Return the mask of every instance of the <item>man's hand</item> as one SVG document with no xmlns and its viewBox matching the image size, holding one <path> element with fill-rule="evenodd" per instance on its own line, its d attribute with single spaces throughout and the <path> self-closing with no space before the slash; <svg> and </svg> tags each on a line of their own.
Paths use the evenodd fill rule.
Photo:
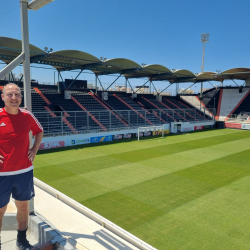
<svg viewBox="0 0 250 250">
<path fill-rule="evenodd" d="M 41 133 L 38 133 L 35 137 L 34 143 L 32 148 L 30 149 L 29 150 L 28 154 L 28 158 L 33 162 L 36 155 L 38 151 L 40 143 L 41 143 L 43 136 L 43 132 L 39 132 Z"/>
<path fill-rule="evenodd" d="M 3 162 L 4 157 L 0 155 L 0 163 L 4 163 Z"/>
<path fill-rule="evenodd" d="M 31 162 L 35 161 L 34 160 L 38 150 L 33 147 L 30 149 L 29 148 L 28 157 Z"/>
</svg>

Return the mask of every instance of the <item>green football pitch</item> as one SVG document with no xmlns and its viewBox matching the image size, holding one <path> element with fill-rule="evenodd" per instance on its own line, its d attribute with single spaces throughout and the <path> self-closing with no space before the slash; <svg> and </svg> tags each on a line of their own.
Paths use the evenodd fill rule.
<svg viewBox="0 0 250 250">
<path fill-rule="evenodd" d="M 169 136 L 148 138 L 140 141 L 132 140 L 126 140 L 113 143 L 92 144 L 42 151 L 36 157 L 34 164 L 35 168 L 34 172 L 36 177 L 82 204 L 86 206 L 160 250 L 166 249 L 213 250 L 243 250 L 250 249 L 250 131 L 220 129 Z"/>
</svg>

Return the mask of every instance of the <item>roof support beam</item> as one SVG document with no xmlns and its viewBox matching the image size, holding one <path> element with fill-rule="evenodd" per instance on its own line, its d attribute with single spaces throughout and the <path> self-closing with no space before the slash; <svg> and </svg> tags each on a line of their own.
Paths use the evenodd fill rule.
<svg viewBox="0 0 250 250">
<path fill-rule="evenodd" d="M 10 72 L 12 81 L 15 81 L 12 71 Z"/>
<path fill-rule="evenodd" d="M 67 88 L 68 89 L 71 87 L 78 77 L 82 72 L 83 71 L 82 69 L 76 77 Z"/>
<path fill-rule="evenodd" d="M 153 85 L 153 81 L 152 84 L 157 94 L 159 94 L 157 91 L 157 90 L 154 84 Z"/>
<path fill-rule="evenodd" d="M 23 78 L 23 73 L 17 84 L 19 87 L 19 85 Z"/>
<path fill-rule="evenodd" d="M 131 84 L 130 83 L 128 79 L 127 80 L 130 86 L 133 93 L 134 93 L 134 91 Z"/>
<path fill-rule="evenodd" d="M 215 88 L 216 88 L 215 84 L 214 86 L 209 80 L 208 83 L 209 83 Z"/>
<path fill-rule="evenodd" d="M 232 78 L 231 80 L 239 87 L 240 87 Z"/>
<path fill-rule="evenodd" d="M 172 84 L 171 82 L 168 86 L 159 93 L 160 94 L 166 90 L 166 89 L 172 85 Z"/>
<path fill-rule="evenodd" d="M 97 78 L 104 92 L 104 88 L 97 74 Z"/>
<path fill-rule="evenodd" d="M 23 62 L 23 61 L 25 57 L 25 53 L 23 51 L 15 60 L 10 63 L 0 71 L 0 80 L 1 80 L 15 68 L 22 62 Z"/>
<path fill-rule="evenodd" d="M 192 86 L 196 84 L 196 82 L 194 83 L 187 88 L 183 90 L 183 91 L 178 94 L 180 94 L 184 92 L 188 89 L 192 87 Z"/>
<path fill-rule="evenodd" d="M 146 80 L 146 84 L 145 82 L 139 89 L 137 89 L 135 93 L 138 91 L 147 84 L 150 80 L 150 78 L 147 82 Z"/>
<path fill-rule="evenodd" d="M 125 77 L 125 84 L 126 94 L 127 92 L 127 77 Z"/>
<path fill-rule="evenodd" d="M 95 92 L 97 95 L 97 80 L 98 76 L 99 75 L 95 74 Z"/>
<path fill-rule="evenodd" d="M 114 82 L 110 84 L 110 86 L 105 90 L 107 91 L 116 81 L 120 78 L 122 74 L 121 74 L 115 79 L 117 80 L 113 81 Z"/>
<path fill-rule="evenodd" d="M 65 83 L 60 72 L 61 71 L 58 71 L 59 75 L 61 78 L 64 88 L 66 88 Z"/>
</svg>

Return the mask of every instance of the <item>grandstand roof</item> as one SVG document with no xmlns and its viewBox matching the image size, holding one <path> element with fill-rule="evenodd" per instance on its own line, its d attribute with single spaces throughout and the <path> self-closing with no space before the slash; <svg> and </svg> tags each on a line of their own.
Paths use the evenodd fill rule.
<svg viewBox="0 0 250 250">
<path fill-rule="evenodd" d="M 10 62 L 15 58 L 21 54 L 22 50 L 22 44 L 21 40 L 19 40 L 11 38 L 4 37 L 0 37 L 0 60 L 5 61 L 3 62 L 8 63 Z M 37 56 L 37 55 L 46 54 L 44 51 L 37 47 L 31 44 L 29 45 L 30 49 L 30 57 Z"/>
<path fill-rule="evenodd" d="M 141 66 L 137 63 L 129 59 L 121 58 L 117 58 L 100 60 L 95 56 L 85 52 L 76 50 L 63 50 L 52 52 L 46 52 L 39 48 L 31 44 L 30 45 L 30 51 L 31 63 L 35 63 L 49 65 L 55 68 L 59 71 L 68 71 L 77 69 L 84 70 L 86 69 L 91 71 L 98 75 L 105 75 L 117 73 L 123 75 L 128 78 L 133 78 L 146 77 L 153 81 L 169 81 L 170 83 L 183 82 L 202 82 L 211 80 L 220 81 L 227 79 L 239 79 L 243 80 L 250 77 L 250 68 L 236 68 L 225 71 L 219 74 L 212 72 L 206 72 L 195 74 L 190 71 L 185 69 L 175 70 L 171 70 L 163 65 L 155 64 Z M 20 54 L 22 50 L 22 41 L 16 39 L 4 37 L 0 37 L 0 59 L 6 63 L 10 62 Z"/>
<path fill-rule="evenodd" d="M 234 69 L 230 69 L 220 73 L 220 75 L 218 77 L 220 81 L 222 80 L 229 79 L 233 79 L 244 80 L 248 78 L 250 78 L 250 68 L 232 68 Z"/>
<path fill-rule="evenodd" d="M 85 67 L 90 65 L 92 66 L 96 64 L 100 64 L 101 60 L 94 56 L 88 53 L 76 50 L 61 50 L 59 51 L 49 53 L 49 56 L 45 58 L 39 58 L 41 59 L 36 62 L 41 61 L 45 64 L 48 64 L 54 67 L 59 70 L 61 69 L 65 70 L 69 70 L 78 68 L 81 66 L 85 66 Z M 31 61 L 34 62 L 34 60 Z"/>
</svg>

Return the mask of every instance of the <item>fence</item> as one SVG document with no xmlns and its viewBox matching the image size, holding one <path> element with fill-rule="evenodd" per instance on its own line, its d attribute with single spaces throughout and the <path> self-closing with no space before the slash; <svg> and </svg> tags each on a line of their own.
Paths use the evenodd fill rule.
<svg viewBox="0 0 250 250">
<path fill-rule="evenodd" d="M 128 129 L 134 129 L 143 126 L 161 125 L 175 121 L 182 122 L 189 122 L 187 121 L 198 122 L 204 120 L 214 120 L 214 116 L 209 116 L 204 113 L 205 109 L 199 110 L 195 109 L 169 109 L 163 110 L 157 109 L 151 110 L 120 110 L 86 111 L 62 111 L 40 112 L 33 112 L 43 127 L 44 129 L 44 134 L 47 136 L 63 135 L 75 133 L 86 133 L 117 130 Z M 211 110 L 211 114 L 215 115 L 215 110 Z"/>
</svg>

